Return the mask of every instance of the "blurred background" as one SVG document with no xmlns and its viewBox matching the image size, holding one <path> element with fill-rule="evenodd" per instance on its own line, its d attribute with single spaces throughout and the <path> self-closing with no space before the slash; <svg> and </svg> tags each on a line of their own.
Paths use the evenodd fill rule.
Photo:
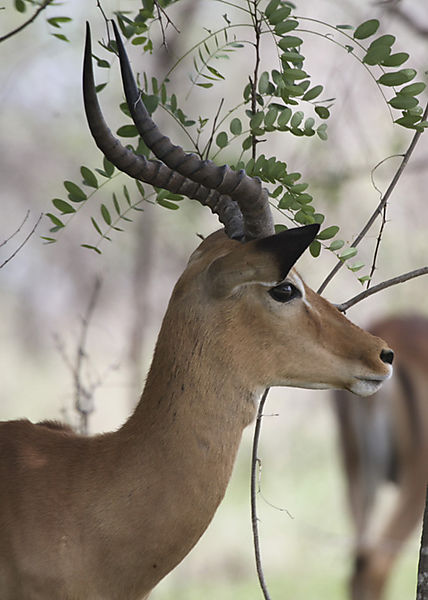
<svg viewBox="0 0 428 600">
<path fill-rule="evenodd" d="M 173 285 L 198 241 L 197 234 L 207 235 L 219 226 L 213 216 L 191 201 L 183 201 L 178 212 L 147 203 L 125 230 L 101 245 L 101 256 L 79 245 L 98 241 L 89 217 L 113 191 L 128 182 L 124 174 L 96 194 L 51 245 L 44 244 L 39 236 L 49 234 L 49 221 L 44 217 L 27 245 L 0 270 L 0 419 L 61 419 L 77 427 L 73 370 L 82 336 L 82 323 L 95 292 L 95 304 L 86 333 L 81 375 L 96 407 L 88 422 L 90 433 L 117 429 L 132 411 L 140 395 L 161 322 Z M 80 181 L 80 165 L 101 166 L 101 158 L 89 134 L 81 102 L 81 67 L 85 19 L 91 22 L 94 40 L 104 36 L 104 22 L 94 2 L 64 2 L 61 7 L 51 7 L 28 28 L 0 45 L 0 195 L 1 199 L 0 264 L 9 259 L 42 214 L 52 210 L 51 198 L 65 198 L 63 180 Z M 338 451 L 336 427 L 329 392 L 276 389 L 271 392 L 266 409 L 259 452 L 263 465 L 259 501 L 260 531 L 265 573 L 274 599 L 345 598 L 352 539 Z M 388 156 L 405 152 L 413 133 L 393 125 L 383 98 L 362 65 L 323 37 L 303 32 L 306 66 L 315 84 L 323 84 L 327 97 L 336 97 L 328 127 L 329 140 L 277 136 L 263 152 L 275 155 L 309 182 L 318 209 L 327 214 L 326 225 L 341 225 L 344 240 L 351 241 L 380 200 L 369 176 L 374 166 Z M 231 484 L 210 528 L 190 555 L 153 593 L 153 600 L 260 598 L 253 560 L 249 502 L 250 451 L 252 432 L 250 427 L 244 436 Z M 428 263 L 427 222 L 428 140 L 424 134 L 391 199 L 375 283 Z M 397 35 L 397 50 L 411 52 L 410 66 L 419 70 L 418 80 L 426 80 L 428 48 L 428 6 L 423 0 L 403 0 L 399 5 L 409 19 L 390 9 L 398 3 L 360 0 L 298 0 L 296 13 L 333 24 L 358 24 L 369 18 L 381 19 L 380 32 Z M 168 27 L 169 55 L 164 52 L 159 31 L 153 31 L 154 51 L 148 66 L 142 64 L 138 48 L 130 50 L 135 69 L 146 69 L 160 76 L 209 29 L 223 27 L 223 14 L 236 15 L 228 5 L 210 0 L 184 0 L 168 12 L 181 34 Z M 379 317 L 392 314 L 428 313 L 426 279 L 420 278 L 373 296 L 348 312 L 349 317 L 363 327 Z M 254 58 L 247 46 L 221 65 L 227 80 L 208 91 L 194 88 L 187 101 L 188 113 L 197 115 L 194 106 L 203 105 L 203 114 L 215 114 L 221 97 L 230 105 L 237 103 Z M 402 553 L 388 588 L 387 599 L 414 598 L 419 530 Z M 111 70 L 97 73 L 97 82 L 112 80 L 99 98 L 112 131 L 125 122 L 117 106 L 123 100 L 116 63 Z M 315 261 L 307 252 L 298 265 L 307 283 L 316 289 L 335 263 L 333 254 L 325 252 Z M 344 268 L 324 293 L 333 302 L 342 302 L 362 290 L 356 276 Z M 178 89 L 185 112 L 191 64 L 184 61 L 172 76 L 172 87 Z M 74 17 L 64 30 L 71 43 L 55 39 L 45 17 L 65 15 Z M 18 26 L 24 17 L 6 5 L 0 12 L 0 36 Z M 401 159 L 391 158 L 374 175 L 377 187 L 384 192 Z M 373 227 L 358 255 L 369 266 L 379 228 Z M 117 9 L 135 11 L 137 2 L 121 0 L 104 0 L 102 4 L 108 17 Z M 166 115 L 161 125 L 173 139 L 185 144 L 173 122 Z M 271 68 L 268 48 L 264 68 Z M 111 60 L 99 47 L 94 53 Z"/>
</svg>

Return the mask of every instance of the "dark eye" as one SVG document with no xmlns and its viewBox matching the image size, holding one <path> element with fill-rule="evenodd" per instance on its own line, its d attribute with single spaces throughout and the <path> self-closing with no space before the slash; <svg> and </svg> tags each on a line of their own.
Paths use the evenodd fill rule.
<svg viewBox="0 0 428 600">
<path fill-rule="evenodd" d="M 283 283 L 279 285 L 270 289 L 269 292 L 270 296 L 276 301 L 284 303 L 301 296 L 300 291 L 293 285 L 289 283 Z"/>
</svg>

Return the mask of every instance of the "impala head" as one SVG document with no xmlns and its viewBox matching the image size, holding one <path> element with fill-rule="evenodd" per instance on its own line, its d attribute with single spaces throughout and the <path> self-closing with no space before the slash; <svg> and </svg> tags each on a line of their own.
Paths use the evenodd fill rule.
<svg viewBox="0 0 428 600">
<path fill-rule="evenodd" d="M 196 323 L 212 349 L 215 360 L 225 361 L 238 379 L 255 390 L 274 385 L 284 385 L 309 388 L 343 388 L 363 396 L 373 394 L 391 374 L 393 353 L 382 340 L 356 327 L 331 304 L 306 286 L 292 266 L 317 235 L 319 226 L 315 224 L 285 231 L 275 235 L 267 192 L 256 178 L 186 153 L 162 134 L 150 117 L 141 99 L 117 27 L 113 24 L 118 48 L 125 94 L 132 118 L 143 140 L 159 160 L 149 160 L 122 146 L 109 130 L 102 116 L 95 91 L 92 69 L 89 26 L 87 32 L 83 81 L 85 108 L 90 129 L 99 148 L 116 167 L 133 177 L 158 187 L 193 198 L 210 207 L 224 226 L 224 230 L 208 237 L 193 254 L 173 293 L 166 318 L 170 322 Z"/>
</svg>

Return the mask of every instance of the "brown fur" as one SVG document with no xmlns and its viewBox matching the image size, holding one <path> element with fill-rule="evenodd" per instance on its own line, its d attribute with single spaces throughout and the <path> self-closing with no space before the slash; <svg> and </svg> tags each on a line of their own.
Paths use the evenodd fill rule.
<svg viewBox="0 0 428 600">
<path fill-rule="evenodd" d="M 359 400 L 344 392 L 335 392 L 335 408 L 338 421 L 343 461 L 348 487 L 348 498 L 356 533 L 354 568 L 350 583 L 352 600 L 379 600 L 383 595 L 386 583 L 398 554 L 408 536 L 422 517 L 428 470 L 428 318 L 414 317 L 393 317 L 376 323 L 371 329 L 374 334 L 382 336 L 397 352 L 394 378 L 373 396 Z M 370 521 L 377 493 L 383 483 L 388 481 L 395 483 L 398 492 L 395 503 L 377 535 L 371 534 Z"/>
<path fill-rule="evenodd" d="M 233 288 L 228 294 L 216 294 L 208 270 L 213 261 L 230 253 L 228 264 L 243 261 L 243 246 L 218 233 L 205 240 L 191 258 L 172 295 L 158 339 L 153 362 L 140 403 L 126 424 L 117 432 L 85 438 L 60 429 L 18 421 L 0 424 L 0 596 L 2 600 L 140 600 L 185 557 L 206 529 L 226 491 L 243 429 L 253 420 L 260 392 L 268 385 L 281 385 L 353 387 L 356 376 L 383 376 L 389 371 L 379 357 L 385 342 L 353 326 L 336 308 L 307 288 L 307 304 L 298 298 L 287 304 L 276 303 L 268 294 L 269 287 L 258 281 Z M 264 251 L 263 258 L 267 274 L 280 278 L 276 255 Z"/>
</svg>

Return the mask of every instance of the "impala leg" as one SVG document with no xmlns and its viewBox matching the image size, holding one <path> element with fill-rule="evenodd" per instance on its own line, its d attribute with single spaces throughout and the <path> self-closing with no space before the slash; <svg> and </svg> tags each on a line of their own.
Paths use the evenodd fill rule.
<svg viewBox="0 0 428 600">
<path fill-rule="evenodd" d="M 395 508 L 378 538 L 369 546 L 358 551 L 355 559 L 354 570 L 351 581 L 351 600 L 379 600 L 383 596 L 385 585 L 394 563 L 405 541 L 420 519 L 424 504 L 423 488 L 419 483 L 422 473 L 413 473 L 402 485 Z"/>
</svg>

